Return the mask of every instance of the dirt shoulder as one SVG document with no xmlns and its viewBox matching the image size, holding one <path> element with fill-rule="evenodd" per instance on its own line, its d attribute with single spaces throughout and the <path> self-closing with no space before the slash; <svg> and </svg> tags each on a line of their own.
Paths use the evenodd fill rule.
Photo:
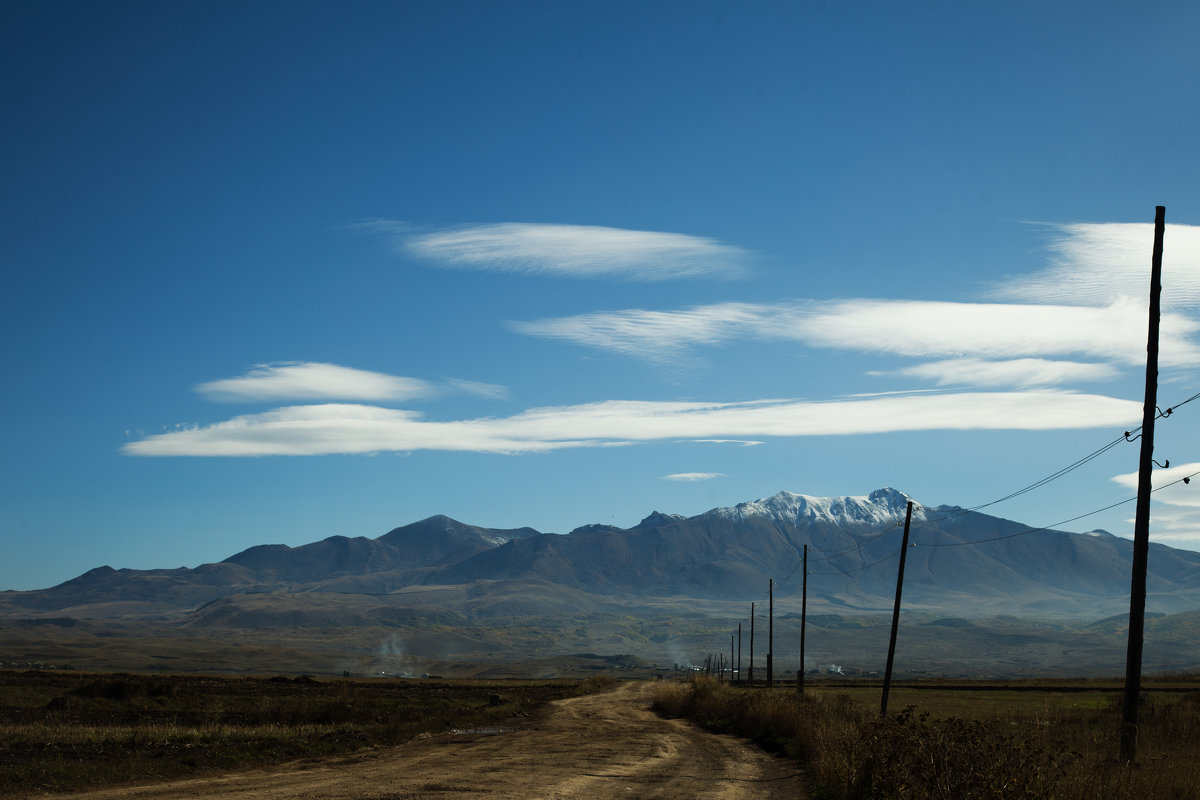
<svg viewBox="0 0 1200 800">
<path fill-rule="evenodd" d="M 498 800 L 631 797 L 676 800 L 703 798 L 726 800 L 799 798 L 804 796 L 798 769 L 791 763 L 771 756 L 742 740 L 708 733 L 683 720 L 664 720 L 648 709 L 654 683 L 628 683 L 608 692 L 554 702 L 549 713 L 526 729 L 508 732 L 447 735 L 339 759 L 297 762 L 279 767 L 156 784 L 55 796 L 63 800 L 189 800 L 201 798 L 241 798 L 247 800 L 415 800 L 485 795 Z"/>
</svg>

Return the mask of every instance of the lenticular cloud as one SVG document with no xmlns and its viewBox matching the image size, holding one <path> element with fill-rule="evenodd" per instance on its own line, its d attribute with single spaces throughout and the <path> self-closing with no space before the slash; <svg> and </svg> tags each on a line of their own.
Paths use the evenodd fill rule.
<svg viewBox="0 0 1200 800">
<path fill-rule="evenodd" d="M 632 309 L 510 323 L 512 328 L 524 334 L 561 340 L 651 360 L 670 360 L 691 349 L 737 340 L 796 341 L 812 347 L 869 352 L 916 358 L 949 357 L 1002 360 L 1073 355 L 1135 366 L 1144 360 L 1146 313 L 1141 303 L 1128 298 L 1119 298 L 1103 306 L 1042 305 L 905 300 L 856 299 L 831 301 L 795 301 L 768 304 L 722 303 L 670 311 Z M 1194 319 L 1177 313 L 1165 313 L 1162 319 L 1162 362 L 1171 366 L 1200 364 L 1200 349 L 1187 340 L 1200 326 Z"/>
<path fill-rule="evenodd" d="M 444 267 L 578 278 L 613 277 L 629 280 L 656 281 L 697 277 L 733 277 L 741 274 L 749 253 L 713 239 L 676 233 L 628 230 L 608 227 L 535 223 L 502 223 L 463 227 L 420 233 L 400 233 L 400 251 Z"/>
<path fill-rule="evenodd" d="M 434 393 L 432 385 L 420 380 L 355 369 L 327 363 L 305 362 L 283 362 L 256 366 L 241 376 L 198 384 L 196 391 L 210 400 L 225 402 L 266 402 L 320 400 L 386 401 L 391 400 L 404 400 L 428 396 Z"/>
<path fill-rule="evenodd" d="M 439 421 L 427 420 L 418 412 L 350 404 L 295 406 L 150 436 L 124 446 L 125 454 L 148 456 L 227 456 L 306 455 L 428 450 L 512 453 L 542 452 L 565 448 L 608 446 L 675 439 L 794 437 L 933 430 L 1037 430 L 1124 426 L 1140 418 L 1141 404 L 1105 396 L 1049 391 L 1018 392 L 901 395 L 822 402 L 766 400 L 735 403 L 608 401 L 580 405 L 534 408 L 510 417 Z"/>
</svg>

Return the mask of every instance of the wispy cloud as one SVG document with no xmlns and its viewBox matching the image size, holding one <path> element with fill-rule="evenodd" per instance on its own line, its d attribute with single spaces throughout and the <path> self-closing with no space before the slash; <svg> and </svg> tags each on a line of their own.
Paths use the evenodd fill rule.
<svg viewBox="0 0 1200 800">
<path fill-rule="evenodd" d="M 1011 386 L 1015 387 L 1050 386 L 1086 381 L 1107 381 L 1119 376 L 1119 370 L 1109 364 L 1025 358 L 1021 359 L 996 361 L 971 358 L 961 358 L 927 363 L 889 372 L 870 372 L 874 375 L 897 374 L 935 382 L 938 386 L 961 385 L 988 387 Z"/>
<path fill-rule="evenodd" d="M 688 472 L 686 473 L 676 473 L 663 476 L 664 480 L 678 481 L 683 482 L 692 482 L 709 480 L 726 476 L 722 473 L 706 472 Z"/>
<path fill-rule="evenodd" d="M 1042 358 L 1070 354 L 1134 365 L 1145 362 L 1146 310 L 1139 302 L 1121 298 L 1101 307 L 899 300 L 855 299 L 823 302 L 801 301 L 773 304 L 724 303 L 671 311 L 633 309 L 510 323 L 517 332 L 562 340 L 651 360 L 669 360 L 696 346 L 717 345 L 737 339 L 798 341 L 813 347 L 869 352 L 918 358 L 941 357 L 996 359 Z M 1200 328 L 1200 322 L 1179 314 L 1162 315 L 1161 361 L 1165 365 L 1200 364 L 1200 349 L 1186 338 Z"/>
<path fill-rule="evenodd" d="M 196 391 L 210 400 L 225 402 L 269 402 L 319 400 L 394 401 L 430 396 L 435 393 L 434 387 L 425 381 L 350 368 L 333 364 L 313 362 L 279 362 L 255 366 L 239 377 L 206 382 L 195 387 Z"/>
<path fill-rule="evenodd" d="M 129 455 L 179 456 L 304 455 L 393 451 L 436 450 L 517 453 L 675 439 L 785 437 L 864 434 L 901 431 L 1010 429 L 1035 430 L 1125 426 L 1141 417 L 1140 403 L 1103 396 L 1043 390 L 1030 392 L 919 394 L 824 402 L 767 400 L 738 403 L 619 401 L 531 409 L 511 417 L 429 422 L 417 412 L 347 404 L 297 406 L 159 434 L 126 444 L 122 450 Z"/>
<path fill-rule="evenodd" d="M 698 443 L 707 443 L 730 444 L 734 444 L 745 447 L 754 446 L 765 444 L 761 441 L 734 439 L 713 439 L 699 439 L 689 440 Z"/>
<path fill-rule="evenodd" d="M 122 450 L 129 455 L 156 456 L 242 456 L 343 454 L 427 450 L 492 452 L 509 453 L 534 452 L 599 443 L 566 438 L 555 441 L 538 441 L 528 438 L 512 438 L 486 420 L 451 422 L 427 422 L 419 412 L 350 404 L 323 404 L 287 407 L 259 414 L 245 415 L 211 425 L 187 427 L 126 444 Z"/>
<path fill-rule="evenodd" d="M 573 278 L 614 278 L 637 281 L 659 281 L 686 278 L 730 278 L 744 275 L 751 253 L 711 238 L 676 233 L 632 230 L 608 227 L 541 223 L 508 223 L 473 225 L 422 231 L 401 223 L 375 221 L 358 226 L 392 235 L 401 253 L 442 267 Z"/>
<path fill-rule="evenodd" d="M 1106 305 L 1121 297 L 1135 297 L 1144 305 L 1149 293 L 1151 252 L 1153 243 L 1153 225 L 1149 223 L 1075 223 L 1046 225 L 1050 238 L 1051 263 L 1047 268 L 1029 275 L 1012 276 L 992 286 L 992 295 L 998 298 L 1037 303 L 1084 305 Z M 1162 303 L 1165 309 L 1194 308 L 1200 305 L 1200 227 L 1187 225 L 1167 225 L 1164 236 Z"/>
<path fill-rule="evenodd" d="M 1141 302 L 1120 298 L 1102 307 L 914 301 L 855 300 L 824 304 L 796 327 L 797 336 L 812 345 L 916 357 L 942 356 L 1004 359 L 1075 354 L 1135 365 L 1145 364 L 1146 310 Z M 1161 354 L 1164 362 L 1200 364 L 1200 349 L 1184 338 L 1200 328 L 1196 321 L 1179 315 L 1163 315 Z"/>
<path fill-rule="evenodd" d="M 507 386 L 453 378 L 445 379 L 446 385 L 453 391 L 489 399 L 504 400 L 510 398 L 510 390 Z"/>
<path fill-rule="evenodd" d="M 501 385 L 456 378 L 430 381 L 356 369 L 334 364 L 314 362 L 277 362 L 255 366 L 239 377 L 211 381 L 197 385 L 195 391 L 210 400 L 220 402 L 359 401 L 375 402 L 411 400 L 449 394 L 467 394 L 494 400 L 509 399 L 509 388 Z"/>
<path fill-rule="evenodd" d="M 722 303 L 672 311 L 633 309 L 509 323 L 511 328 L 523 334 L 566 341 L 576 344 L 652 360 L 671 360 L 681 352 L 697 346 L 718 345 L 735 338 L 768 338 L 771 319 L 794 315 L 798 311 L 789 312 L 787 306 L 763 305 L 744 303 Z"/>
</svg>

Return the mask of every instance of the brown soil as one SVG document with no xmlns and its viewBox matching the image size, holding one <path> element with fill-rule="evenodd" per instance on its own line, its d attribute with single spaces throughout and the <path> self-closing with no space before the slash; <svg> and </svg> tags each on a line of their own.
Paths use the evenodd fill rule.
<svg viewBox="0 0 1200 800">
<path fill-rule="evenodd" d="M 664 720 L 648 709 L 653 683 L 628 683 L 608 692 L 554 702 L 550 713 L 527 728 L 508 732 L 446 735 L 339 759 L 298 762 L 273 768 L 139 786 L 99 790 L 56 797 L 101 800 L 186 800 L 205 798 L 241 798 L 247 800 L 416 800 L 485 796 L 498 800 L 569 798 L 659 798 L 666 800 L 705 798 L 725 800 L 800 798 L 804 794 L 796 765 L 765 753 L 743 740 L 708 733 L 683 720 Z"/>
</svg>

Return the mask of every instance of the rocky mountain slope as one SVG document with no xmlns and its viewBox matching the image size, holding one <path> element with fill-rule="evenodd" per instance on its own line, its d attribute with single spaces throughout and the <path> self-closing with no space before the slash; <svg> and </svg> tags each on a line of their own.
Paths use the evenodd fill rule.
<svg viewBox="0 0 1200 800">
<path fill-rule="evenodd" d="M 215 564 L 167 570 L 116 570 L 103 566 L 58 586 L 38 591 L 0 593 L 0 615 L 97 618 L 189 615 L 195 624 L 263 621 L 273 603 L 287 606 L 287 619 L 301 619 L 305 607 L 315 620 L 334 625 L 339 615 L 381 623 L 448 613 L 460 618 L 484 618 L 555 609 L 563 613 L 659 606 L 688 600 L 707 608 L 737 607 L 764 595 L 769 578 L 776 581 L 776 598 L 783 612 L 799 601 L 801 549 L 809 547 L 809 606 L 815 611 L 842 613 L 890 610 L 893 594 L 907 496 L 893 489 L 880 489 L 864 497 L 817 498 L 788 492 L 691 517 L 654 513 L 629 530 L 590 524 L 563 535 L 479 527 L 438 516 L 398 528 L 377 538 L 337 536 L 299 547 L 260 544 Z M 932 508 L 914 504 L 904 595 L 906 609 L 975 617 L 1007 613 L 1025 617 L 1098 619 L 1127 610 L 1132 542 L 1103 532 L 1075 533 L 1031 529 L 1019 523 L 950 506 Z M 1200 609 L 1200 554 L 1153 544 L 1150 560 L 1148 609 L 1164 614 Z"/>
</svg>

